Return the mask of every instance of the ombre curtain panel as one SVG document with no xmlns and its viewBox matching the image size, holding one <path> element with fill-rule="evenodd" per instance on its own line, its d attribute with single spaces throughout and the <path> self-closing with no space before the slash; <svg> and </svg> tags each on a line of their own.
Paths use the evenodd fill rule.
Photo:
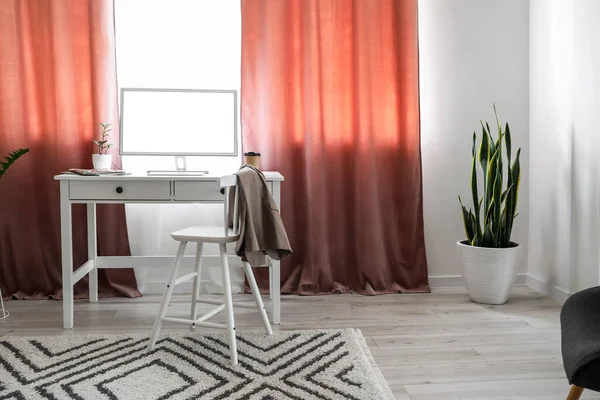
<svg viewBox="0 0 600 400">
<path fill-rule="evenodd" d="M 357 292 L 367 294 L 429 291 L 424 239 L 419 119 L 417 0 L 242 0 L 242 78 L 241 113 L 244 151 L 260 151 L 263 170 L 279 170 L 286 178 L 282 190 L 282 215 L 295 253 L 282 263 L 282 292 L 304 294 Z M 266 272 L 258 270 L 262 288 L 269 284 Z"/>
<path fill-rule="evenodd" d="M 32 150 L 13 165 L 0 183 L 0 285 L 4 296 L 16 298 L 61 298 L 61 276 L 59 184 L 52 179 L 55 174 L 73 167 L 91 168 L 92 140 L 97 136 L 99 123 L 105 121 L 113 123 L 112 142 L 118 144 L 118 127 L 113 0 L 1 0 L 0 5 L 0 155 L 16 148 L 28 147 Z M 124 207 L 112 205 L 98 205 L 99 255 L 129 255 Z M 100 296 L 121 295 L 134 297 L 139 295 L 132 269 L 100 271 Z M 87 258 L 85 205 L 73 206 L 74 265 L 81 265 Z M 76 297 L 87 297 L 87 277 L 75 286 Z M 112 152 L 119 167 L 118 147 L 114 147 Z"/>
</svg>

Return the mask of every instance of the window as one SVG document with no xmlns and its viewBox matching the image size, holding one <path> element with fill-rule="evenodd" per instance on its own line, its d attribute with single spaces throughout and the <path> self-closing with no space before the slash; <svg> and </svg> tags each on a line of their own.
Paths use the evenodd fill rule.
<svg viewBox="0 0 600 400">
<path fill-rule="evenodd" d="M 241 21 L 239 0 L 115 0 L 115 19 L 118 84 L 120 88 L 214 89 L 240 91 L 241 37 Z M 189 204 L 173 207 L 169 204 L 127 204 L 126 208 L 129 237 L 132 255 L 145 255 L 174 254 L 177 243 L 170 238 L 170 232 L 192 225 L 218 225 L 222 223 L 222 206 L 217 204 Z M 188 156 L 186 160 L 187 168 L 191 170 L 208 170 L 213 176 L 232 174 L 239 168 L 241 160 L 239 156 Z M 175 161 L 173 156 L 157 156 L 123 155 L 123 166 L 128 171 L 145 173 L 147 169 L 162 170 L 175 170 Z M 157 268 L 135 268 L 139 289 L 144 293 L 161 293 L 166 283 L 168 270 Z M 147 140 L 155 142 L 151 147 L 155 149 L 170 142 L 172 138 L 168 132 L 174 128 L 163 121 L 157 121 L 152 113 L 147 113 L 149 123 L 156 122 L 152 129 L 160 125 L 165 132 L 156 136 L 149 135 Z M 206 290 L 210 292 L 222 291 L 219 270 L 205 269 L 203 279 L 210 278 Z M 241 269 L 231 275 L 233 292 L 241 292 L 244 279 Z M 213 246 L 205 250 L 207 254 L 218 254 Z M 238 121 L 238 144 L 240 130 Z M 239 115 L 239 103 L 236 111 Z"/>
<path fill-rule="evenodd" d="M 241 21 L 239 0 L 115 0 L 115 19 L 117 58 L 117 73 L 119 89 L 124 88 L 183 89 L 205 89 L 240 90 Z M 205 156 L 201 157 L 189 156 L 187 162 L 189 169 L 207 170 L 216 174 L 233 173 L 241 163 L 239 153 L 237 157 Z M 125 156 L 122 161 L 127 170 L 163 169 L 174 169 L 174 158 L 167 156 Z M 147 126 L 160 126 L 165 135 L 148 134 L 148 141 L 157 142 L 147 146 L 154 148 L 161 147 L 161 141 L 168 143 L 171 138 L 165 123 L 153 113 L 148 113 Z M 215 136 L 215 148 L 223 148 L 218 144 L 228 138 Z M 152 125 L 153 118 L 156 118 L 156 124 Z M 238 121 L 238 142 L 240 130 Z M 177 125 L 174 120 L 173 127 Z"/>
</svg>

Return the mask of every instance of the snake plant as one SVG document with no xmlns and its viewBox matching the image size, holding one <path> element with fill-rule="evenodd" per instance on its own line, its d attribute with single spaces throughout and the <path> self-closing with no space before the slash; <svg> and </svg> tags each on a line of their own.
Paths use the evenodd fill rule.
<svg viewBox="0 0 600 400">
<path fill-rule="evenodd" d="M 520 181 L 520 147 L 515 155 L 515 159 L 511 161 L 511 135 L 508 122 L 503 130 L 494 104 L 498 135 L 496 141 L 492 136 L 488 122 L 481 122 L 482 134 L 480 143 L 477 150 L 477 134 L 473 132 L 471 177 L 470 181 L 472 195 L 473 209 L 465 207 L 459 195 L 459 200 L 462 210 L 464 227 L 468 243 L 472 246 L 492 248 L 505 248 L 514 246 L 510 240 L 514 220 L 517 215 L 516 211 Z M 478 167 L 481 167 L 483 188 L 481 198 L 478 186 Z M 506 172 L 504 166 L 502 144 L 504 143 L 507 160 Z"/>
<path fill-rule="evenodd" d="M 2 178 L 8 169 L 15 161 L 28 152 L 29 152 L 29 148 L 24 148 L 26 149 L 17 149 L 10 152 L 8 156 L 5 156 L 6 161 L 0 161 L 0 179 Z"/>
</svg>

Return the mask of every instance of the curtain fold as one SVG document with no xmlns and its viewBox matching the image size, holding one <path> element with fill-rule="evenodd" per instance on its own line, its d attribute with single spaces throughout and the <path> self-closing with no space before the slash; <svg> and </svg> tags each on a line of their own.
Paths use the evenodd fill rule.
<svg viewBox="0 0 600 400">
<path fill-rule="evenodd" d="M 260 151 L 262 170 L 279 170 L 287 178 L 282 187 L 282 215 L 295 253 L 282 263 L 282 292 L 287 293 L 314 294 L 352 291 L 367 294 L 429 291 L 424 239 L 419 119 L 418 72 L 417 0 L 306 0 L 302 1 L 242 0 L 242 65 L 241 102 L 243 151 Z M 262 289 L 268 286 L 267 273 L 259 269 L 256 273 Z"/>
<path fill-rule="evenodd" d="M 118 154 L 118 125 L 113 8 L 113 0 L 0 0 L 0 156 L 15 148 L 28 147 L 32 150 L 13 165 L 0 183 L 0 283 L 3 294 L 17 298 L 58 298 L 62 295 L 61 278 L 59 184 L 52 179 L 54 175 L 73 167 L 91 168 L 92 141 L 98 134 L 98 124 L 106 120 L 114 125 L 111 140 L 115 146 L 112 152 L 116 167 L 121 166 Z M 130 255 L 123 205 L 98 205 L 98 255 Z M 116 295 L 140 296 L 132 269 L 100 270 L 100 296 Z M 76 268 L 87 260 L 86 212 L 84 205 L 73 205 L 74 264 Z M 75 286 L 76 297 L 87 297 L 87 277 Z"/>
</svg>

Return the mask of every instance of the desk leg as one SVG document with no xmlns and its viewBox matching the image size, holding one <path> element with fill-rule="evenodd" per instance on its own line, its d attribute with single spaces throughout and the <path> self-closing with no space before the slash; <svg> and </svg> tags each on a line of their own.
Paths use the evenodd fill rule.
<svg viewBox="0 0 600 400">
<path fill-rule="evenodd" d="M 272 285 L 270 289 L 272 296 L 272 319 L 273 324 L 278 325 L 281 323 L 280 298 L 281 281 L 280 278 L 280 261 L 271 259 L 271 266 L 270 270 L 272 271 Z"/>
<path fill-rule="evenodd" d="M 272 259 L 270 259 L 269 277 L 270 297 L 272 300 L 272 314 L 273 324 L 278 325 L 280 324 L 280 292 L 281 288 L 280 267 L 280 261 Z M 272 191 L 272 195 L 273 199 L 281 211 L 281 182 L 277 181 L 273 182 Z"/>
<path fill-rule="evenodd" d="M 63 303 L 63 325 L 65 329 L 73 328 L 73 321 L 74 317 L 73 310 L 74 305 L 73 294 L 73 285 L 72 281 L 73 269 L 72 236 L 72 215 L 71 204 L 69 198 L 69 182 L 63 179 L 60 183 L 61 230 L 62 273 Z"/>
<path fill-rule="evenodd" d="M 271 263 L 269 266 L 269 297 L 272 301 L 273 298 L 272 296 L 273 290 L 273 269 L 271 261 L 270 259 L 269 262 Z"/>
<path fill-rule="evenodd" d="M 89 302 L 98 302 L 98 279 L 97 256 L 97 237 L 96 214 L 96 203 L 87 203 L 87 219 L 88 259 L 93 261 L 93 269 L 90 271 L 88 276 L 89 280 Z"/>
</svg>

